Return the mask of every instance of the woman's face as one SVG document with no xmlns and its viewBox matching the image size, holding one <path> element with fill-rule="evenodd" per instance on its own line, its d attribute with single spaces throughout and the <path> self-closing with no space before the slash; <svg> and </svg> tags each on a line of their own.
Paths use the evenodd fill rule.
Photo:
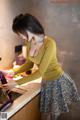
<svg viewBox="0 0 80 120">
<path fill-rule="evenodd" d="M 28 41 L 32 41 L 32 40 L 38 43 L 43 42 L 44 37 L 43 33 L 42 35 L 40 34 L 36 34 L 32 33 L 29 31 L 27 31 L 28 39 Z"/>
<path fill-rule="evenodd" d="M 19 37 L 23 39 L 23 40 L 27 40 L 28 42 L 32 40 L 33 36 L 34 35 L 30 32 L 26 31 L 26 34 L 18 33 Z"/>
<path fill-rule="evenodd" d="M 44 38 L 44 35 L 37 35 L 32 33 L 28 31 L 26 31 L 26 34 L 18 33 L 19 36 L 23 39 L 29 41 L 27 42 L 34 41 L 31 43 L 42 43 Z"/>
</svg>

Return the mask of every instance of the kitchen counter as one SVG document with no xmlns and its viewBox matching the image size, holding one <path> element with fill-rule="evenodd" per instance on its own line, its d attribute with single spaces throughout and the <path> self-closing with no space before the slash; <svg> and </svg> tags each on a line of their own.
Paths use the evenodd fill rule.
<svg viewBox="0 0 80 120">
<path fill-rule="evenodd" d="M 17 112 L 30 101 L 37 95 L 40 93 L 41 82 L 41 78 L 38 79 L 30 82 L 29 82 L 20 86 L 19 85 L 19 89 L 21 89 L 25 91 L 22 95 L 15 100 L 14 101 L 11 107 L 6 110 L 5 112 L 7 112 L 7 119 L 8 119 L 12 116 Z"/>
</svg>

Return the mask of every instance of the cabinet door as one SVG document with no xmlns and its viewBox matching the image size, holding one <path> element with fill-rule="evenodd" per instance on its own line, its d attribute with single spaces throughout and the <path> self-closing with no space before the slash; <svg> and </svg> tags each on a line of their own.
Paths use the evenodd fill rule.
<svg viewBox="0 0 80 120">
<path fill-rule="evenodd" d="M 21 109 L 14 115 L 8 120 L 40 120 L 40 114 L 39 107 L 40 95 L 38 95 L 35 97 Z"/>
</svg>

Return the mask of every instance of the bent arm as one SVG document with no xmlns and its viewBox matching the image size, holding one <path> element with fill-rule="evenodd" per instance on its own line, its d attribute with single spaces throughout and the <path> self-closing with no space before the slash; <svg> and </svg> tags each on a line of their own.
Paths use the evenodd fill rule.
<svg viewBox="0 0 80 120">
<path fill-rule="evenodd" d="M 30 75 L 26 76 L 28 77 L 22 78 L 20 80 L 16 81 L 18 85 L 19 84 L 20 85 L 25 83 L 39 78 L 43 76 L 43 75 L 46 71 L 49 65 L 51 60 L 52 60 L 53 55 L 53 53 L 55 57 L 56 50 L 56 46 L 51 45 L 47 48 L 46 48 L 45 52 L 42 58 L 41 62 L 39 66 L 39 69 Z"/>
<path fill-rule="evenodd" d="M 33 62 L 32 62 L 29 60 L 28 60 L 22 65 L 20 66 L 22 67 L 15 69 L 13 69 L 15 75 L 29 70 L 33 67 L 33 64 L 34 66 Z"/>
</svg>

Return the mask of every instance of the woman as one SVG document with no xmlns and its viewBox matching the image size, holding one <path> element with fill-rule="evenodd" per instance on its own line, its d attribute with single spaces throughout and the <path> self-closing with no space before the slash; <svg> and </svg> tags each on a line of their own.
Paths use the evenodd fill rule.
<svg viewBox="0 0 80 120">
<path fill-rule="evenodd" d="M 26 63 L 21 66 L 18 70 L 14 70 L 10 73 L 14 75 L 22 72 L 30 70 L 33 67 L 34 63 L 38 66 L 38 70 L 25 78 L 21 78 L 21 79 L 15 82 L 19 85 L 20 85 L 29 81 L 34 80 L 40 77 L 42 77 L 41 90 L 41 99 L 40 103 L 41 119 L 44 120 L 50 120 L 57 119 L 60 114 L 69 111 L 68 104 L 69 106 L 72 102 L 76 102 L 79 101 L 79 96 L 75 84 L 68 74 L 65 73 L 58 62 L 57 57 L 56 43 L 55 40 L 47 36 L 45 36 L 44 30 L 42 26 L 38 20 L 33 16 L 29 14 L 24 14 L 26 15 L 20 14 L 13 20 L 13 24 L 12 27 L 13 31 L 23 39 L 26 40 L 27 50 L 27 59 Z"/>
</svg>

